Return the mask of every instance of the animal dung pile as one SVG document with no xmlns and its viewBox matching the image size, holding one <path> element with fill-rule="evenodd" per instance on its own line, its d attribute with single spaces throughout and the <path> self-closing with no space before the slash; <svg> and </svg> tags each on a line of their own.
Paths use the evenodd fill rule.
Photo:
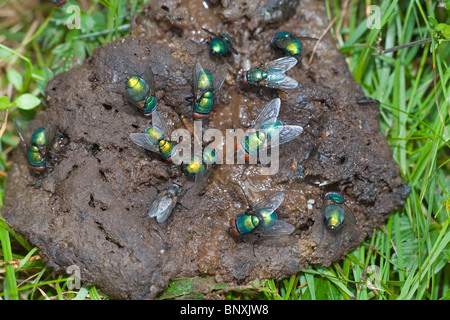
<svg viewBox="0 0 450 320">
<path fill-rule="evenodd" d="M 58 75 L 49 83 L 46 91 L 47 109 L 34 120 L 33 126 L 55 125 L 57 130 L 46 170 L 36 175 L 29 167 L 25 150 L 15 150 L 2 214 L 11 227 L 37 246 L 48 265 L 63 274 L 76 267 L 83 283 L 96 285 L 113 298 L 126 299 L 153 299 L 165 289 L 171 278 L 212 275 L 216 280 L 232 284 L 245 284 L 257 278 L 284 278 L 296 274 L 311 263 L 331 264 L 359 245 L 373 228 L 380 226 L 392 211 L 403 205 L 409 189 L 402 180 L 384 136 L 379 131 L 379 107 L 376 101 L 365 99 L 360 85 L 356 84 L 330 35 L 323 37 L 309 65 L 315 40 L 302 42 L 302 59 L 282 73 L 299 84 L 282 89 L 261 85 L 247 85 L 242 82 L 242 73 L 286 56 L 284 52 L 270 43 L 274 35 L 284 30 L 296 35 L 318 38 L 329 23 L 323 2 L 315 1 L 252 1 L 252 7 L 245 6 L 246 1 L 223 1 L 213 6 L 204 6 L 201 1 L 152 1 L 146 16 L 134 20 L 133 35 L 98 47 L 82 66 Z M 152 117 L 145 117 L 142 110 L 126 98 L 127 81 L 134 76 L 144 76 L 144 69 L 151 68 L 153 77 L 152 92 L 147 96 L 157 99 L 157 113 L 165 122 L 170 132 L 194 126 L 193 103 L 188 99 L 194 95 L 194 70 L 196 63 L 212 73 L 224 64 L 227 72 L 208 118 L 201 119 L 201 134 L 212 128 L 225 135 L 228 129 L 245 131 L 271 101 L 279 101 L 278 120 L 284 124 L 303 128 L 299 135 L 280 146 L 278 167 L 275 174 L 261 174 L 262 165 L 232 163 L 214 164 L 200 187 L 196 187 L 195 178 L 186 171 L 186 166 L 168 162 L 160 153 L 141 148 L 130 139 L 131 134 L 145 132 L 152 124 Z M 236 237 L 230 229 L 230 221 L 240 224 L 239 216 L 264 199 L 277 203 L 275 219 L 283 222 L 287 234 L 267 237 L 252 232 Z M 182 181 L 184 189 L 170 215 L 161 223 L 148 215 L 151 205 L 166 189 L 169 181 Z M 201 27 L 230 38 L 236 54 L 212 55 L 205 40 L 212 36 Z M 338 233 L 332 230 L 340 224 L 341 214 L 348 212 Z M 256 217 L 262 222 L 268 217 L 263 209 Z M 321 213 L 325 203 L 330 209 Z"/>
</svg>

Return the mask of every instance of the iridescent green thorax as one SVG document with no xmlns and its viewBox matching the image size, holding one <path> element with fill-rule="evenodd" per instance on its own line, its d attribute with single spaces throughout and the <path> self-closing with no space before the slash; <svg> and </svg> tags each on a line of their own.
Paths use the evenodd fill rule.
<svg viewBox="0 0 450 320">
<path fill-rule="evenodd" d="M 186 167 L 186 169 L 189 174 L 196 174 L 205 171 L 206 167 L 198 156 L 194 156 L 191 161 Z"/>
<path fill-rule="evenodd" d="M 142 101 L 148 97 L 150 90 L 149 84 L 146 83 L 146 81 L 139 77 L 135 76 L 132 77 L 127 80 L 127 91 L 131 98 L 136 101 Z"/>
<path fill-rule="evenodd" d="M 255 131 L 257 132 L 251 134 L 247 136 L 242 140 L 241 145 L 244 149 L 247 154 L 252 154 L 256 153 L 264 142 L 266 138 L 266 135 L 261 131 Z"/>
<path fill-rule="evenodd" d="M 165 138 L 163 130 L 157 127 L 153 126 L 154 127 L 150 127 L 146 128 L 145 133 L 147 134 L 147 138 L 152 145 L 158 146 L 161 153 L 166 160 L 171 161 L 171 157 L 174 151 L 174 145 L 169 141 L 165 140 Z"/>
<path fill-rule="evenodd" d="M 39 147 L 37 148 L 42 148 L 46 146 L 48 142 L 47 139 L 46 130 L 42 128 L 41 128 L 37 130 L 33 133 L 33 134 L 30 141 L 30 144 Z"/>
<path fill-rule="evenodd" d="M 169 161 L 171 161 L 171 157 L 174 151 L 174 146 L 170 141 L 164 140 L 160 140 L 159 143 L 159 147 L 161 154 L 162 152 L 163 157 Z"/>
<path fill-rule="evenodd" d="M 343 204 L 344 202 L 343 198 L 336 192 L 327 192 L 324 197 L 325 199 L 329 199 L 333 201 L 335 203 L 339 204 Z"/>
<path fill-rule="evenodd" d="M 283 127 L 283 123 L 281 121 L 277 120 L 275 123 L 266 125 L 262 124 L 260 127 L 260 129 L 264 129 L 266 133 L 268 138 L 274 137 L 275 135 L 279 133 L 279 130 Z"/>
<path fill-rule="evenodd" d="M 272 43 L 276 40 L 277 40 L 281 38 L 288 38 L 292 37 L 292 33 L 284 31 L 282 32 L 280 32 L 275 35 L 272 39 Z"/>
<path fill-rule="evenodd" d="M 205 70 L 198 76 L 197 81 L 197 89 L 201 91 L 201 92 L 212 91 L 214 90 L 214 83 L 213 78 L 210 72 L 206 70 Z"/>
<path fill-rule="evenodd" d="M 275 211 L 272 210 L 262 209 L 258 211 L 259 215 L 261 215 L 263 223 L 263 228 L 266 229 L 270 228 L 277 222 L 278 218 L 278 217 Z"/>
<path fill-rule="evenodd" d="M 344 217 L 345 211 L 339 204 L 331 203 L 326 206 L 326 207 L 323 213 L 326 219 L 328 225 L 331 229 L 335 229 L 339 227 L 342 223 L 344 221 Z"/>
<path fill-rule="evenodd" d="M 244 75 L 246 81 L 244 81 L 244 84 L 252 84 L 256 85 L 260 82 L 268 77 L 268 73 L 267 72 L 257 68 L 253 69 L 251 69 L 247 71 Z"/>
<path fill-rule="evenodd" d="M 31 166 L 36 170 L 41 171 L 45 168 L 47 161 L 45 157 L 45 151 L 48 144 L 49 143 L 46 129 L 40 128 L 35 131 L 32 136 L 30 140 L 30 145 L 28 151 L 28 160 Z"/>
<path fill-rule="evenodd" d="M 255 215 L 251 215 L 243 214 L 244 215 L 237 216 L 235 219 L 235 224 L 238 231 L 241 235 L 249 233 L 255 230 L 258 226 L 260 222 L 259 218 Z"/>
<path fill-rule="evenodd" d="M 220 37 L 216 37 L 210 40 L 210 49 L 212 54 L 215 55 L 224 55 L 228 53 L 229 49 L 229 48 L 226 42 L 226 39 L 223 39 L 221 35 Z"/>
</svg>

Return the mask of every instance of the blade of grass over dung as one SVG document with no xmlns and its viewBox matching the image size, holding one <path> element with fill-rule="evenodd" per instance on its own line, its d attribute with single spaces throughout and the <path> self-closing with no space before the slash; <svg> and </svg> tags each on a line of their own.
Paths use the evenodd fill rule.
<svg viewBox="0 0 450 320">
<path fill-rule="evenodd" d="M 5 268 L 4 291 L 3 294 L 7 297 L 12 300 L 18 300 L 19 296 L 17 288 L 17 284 L 14 267 L 13 265 L 6 265 Z M 7 230 L 0 225 L 0 242 L 1 244 L 3 257 L 5 262 L 13 261 L 10 238 Z"/>
</svg>

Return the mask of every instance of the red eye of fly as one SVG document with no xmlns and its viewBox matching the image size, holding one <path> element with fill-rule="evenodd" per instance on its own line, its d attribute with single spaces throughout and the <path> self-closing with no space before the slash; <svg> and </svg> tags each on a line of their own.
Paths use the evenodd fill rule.
<svg viewBox="0 0 450 320">
<path fill-rule="evenodd" d="M 246 72 L 245 70 L 242 74 L 241 79 L 243 84 L 247 84 L 247 79 L 245 75 L 246 73 Z"/>
</svg>

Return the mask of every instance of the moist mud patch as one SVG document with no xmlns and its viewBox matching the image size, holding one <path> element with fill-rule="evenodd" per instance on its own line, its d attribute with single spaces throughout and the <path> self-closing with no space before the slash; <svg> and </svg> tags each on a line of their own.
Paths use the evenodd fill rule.
<svg viewBox="0 0 450 320">
<path fill-rule="evenodd" d="M 23 149 L 15 150 L 2 214 L 7 222 L 40 249 L 40 254 L 57 272 L 66 273 L 69 267 L 77 266 L 83 283 L 97 285 L 110 297 L 124 299 L 153 299 L 165 289 L 170 279 L 176 277 L 213 276 L 217 282 L 241 285 L 258 278 L 284 278 L 294 275 L 311 263 L 331 264 L 359 245 L 372 229 L 381 225 L 392 211 L 403 205 L 409 190 L 401 178 L 385 138 L 379 131 L 379 107 L 376 101 L 357 102 L 365 96 L 359 85 L 355 84 L 342 56 L 329 35 L 324 38 L 309 65 L 313 44 L 305 42 L 302 61 L 287 73 L 300 83 L 296 89 L 286 91 L 244 86 L 237 80 L 242 69 L 281 57 L 281 53 L 270 47 L 270 40 L 274 33 L 285 29 L 302 36 L 319 37 L 328 24 L 323 4 L 312 1 L 278 1 L 285 6 L 296 4 L 291 16 L 281 21 L 266 21 L 242 5 L 237 6 L 237 13 L 229 17 L 227 2 L 206 8 L 186 1 L 165 1 L 165 8 L 154 9 L 163 2 L 153 1 L 147 15 L 134 20 L 135 35 L 98 47 L 82 67 L 57 75 L 47 86 L 47 109 L 34 120 L 38 124 L 54 123 L 61 137 L 47 172 L 40 176 L 30 173 Z M 267 102 L 278 96 L 281 100 L 280 120 L 284 123 L 303 126 L 304 131 L 299 138 L 280 147 L 280 168 L 275 176 L 260 176 L 257 166 L 249 166 L 242 177 L 244 165 L 217 165 L 201 193 L 191 189 L 181 198 L 167 222 L 160 224 L 146 215 L 150 205 L 169 180 L 177 178 L 184 181 L 188 189 L 195 182 L 179 166 L 167 163 L 159 156 L 135 145 L 129 138 L 130 133 L 143 131 L 152 122 L 122 97 L 127 76 L 141 73 L 145 66 L 150 65 L 154 71 L 159 110 L 171 129 L 184 128 L 181 115 L 192 121 L 192 105 L 186 101 L 193 91 L 192 68 L 198 60 L 205 69 L 213 69 L 219 64 L 227 64 L 229 73 L 210 119 L 205 122 L 205 128 L 236 129 L 252 121 Z M 252 205 L 274 191 L 283 191 L 287 196 L 277 211 L 281 219 L 295 226 L 294 234 L 281 237 L 245 237 L 239 242 L 227 232 L 230 219 L 248 209 L 246 200 L 239 185 L 243 187 Z M 338 189 L 357 220 L 356 227 L 342 230 L 338 238 L 326 229 L 320 211 L 323 194 L 329 189 Z M 240 55 L 227 58 L 214 58 L 203 48 L 201 27 L 231 36 Z"/>
</svg>

